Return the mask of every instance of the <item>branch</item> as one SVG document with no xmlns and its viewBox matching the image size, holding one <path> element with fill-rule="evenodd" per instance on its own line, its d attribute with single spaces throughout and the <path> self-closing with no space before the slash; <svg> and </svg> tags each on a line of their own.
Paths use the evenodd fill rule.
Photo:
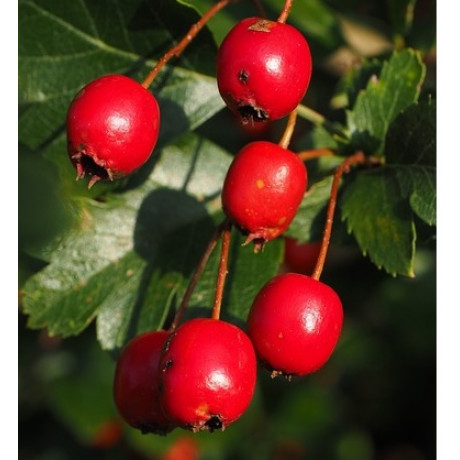
<svg viewBox="0 0 460 460">
<path fill-rule="evenodd" d="M 181 303 L 170 327 L 170 331 L 174 331 L 180 323 L 182 319 L 191 297 L 200 277 L 203 272 L 220 236 L 227 226 L 227 221 L 225 221 L 218 226 L 217 226 L 190 280 Z"/>
<path fill-rule="evenodd" d="M 222 243 L 220 260 L 217 278 L 215 296 L 214 303 L 211 316 L 214 319 L 219 319 L 226 277 L 228 273 L 228 260 L 229 250 L 231 238 L 231 224 L 228 220 L 224 223 L 225 227 L 222 233 Z"/>
<path fill-rule="evenodd" d="M 358 164 L 381 164 L 382 160 L 377 157 L 366 157 L 363 152 L 360 151 L 345 159 L 337 168 L 334 175 L 326 217 L 326 222 L 323 234 L 320 251 L 312 276 L 312 279 L 319 280 L 323 269 L 329 246 L 332 227 L 337 199 L 339 183 L 343 174 L 350 171 L 351 166 Z"/>
<path fill-rule="evenodd" d="M 156 77 L 159 72 L 172 57 L 178 57 L 213 16 L 229 4 L 239 0 L 220 0 L 207 11 L 200 19 L 197 23 L 193 24 L 187 33 L 178 44 L 167 51 L 160 59 L 155 66 L 149 73 L 142 83 L 142 85 L 147 89 Z"/>
</svg>

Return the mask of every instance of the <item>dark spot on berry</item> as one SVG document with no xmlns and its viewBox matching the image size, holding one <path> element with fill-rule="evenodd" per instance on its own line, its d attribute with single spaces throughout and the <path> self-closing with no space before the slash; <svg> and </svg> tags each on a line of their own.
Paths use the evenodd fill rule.
<svg viewBox="0 0 460 460">
<path fill-rule="evenodd" d="M 205 423 L 205 427 L 211 432 L 215 430 L 219 430 L 223 429 L 223 424 L 219 416 L 215 415 L 211 416 L 209 420 Z"/>
<path fill-rule="evenodd" d="M 89 155 L 81 154 L 79 161 L 85 174 L 92 176 L 98 177 L 100 179 L 105 180 L 110 178 L 107 170 L 103 167 L 97 164 Z"/>
<path fill-rule="evenodd" d="M 172 367 L 173 363 L 173 360 L 169 359 L 171 360 L 167 360 L 164 365 L 163 370 L 164 371 L 165 371 Z"/>
<path fill-rule="evenodd" d="M 269 119 L 269 117 L 267 113 L 262 109 L 251 105 L 242 105 L 238 107 L 238 111 L 243 119 L 255 121 L 265 121 Z"/>
<path fill-rule="evenodd" d="M 240 71 L 238 77 L 239 81 L 243 84 L 247 84 L 247 83 L 249 79 L 249 74 L 243 69 L 241 70 Z"/>
</svg>

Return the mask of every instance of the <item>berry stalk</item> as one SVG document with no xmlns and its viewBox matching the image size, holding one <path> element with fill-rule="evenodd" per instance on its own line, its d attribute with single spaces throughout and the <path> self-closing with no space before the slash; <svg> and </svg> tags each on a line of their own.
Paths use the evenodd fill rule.
<svg viewBox="0 0 460 460">
<path fill-rule="evenodd" d="M 297 117 L 297 110 L 293 110 L 289 115 L 287 125 L 281 139 L 279 143 L 279 146 L 285 149 L 287 149 L 291 140 L 295 128 Z"/>
<path fill-rule="evenodd" d="M 333 155 L 334 152 L 330 149 L 326 148 L 319 148 L 317 149 L 311 149 L 302 151 L 297 153 L 297 155 L 302 161 L 306 161 L 318 158 L 324 156 Z"/>
<path fill-rule="evenodd" d="M 197 23 L 193 24 L 189 30 L 179 43 L 167 51 L 160 59 L 154 67 L 149 73 L 142 83 L 142 86 L 147 89 L 154 80 L 160 71 L 167 63 L 171 58 L 179 56 L 211 18 L 230 3 L 238 1 L 239 0 L 220 0 L 207 11 L 200 19 Z"/>
<path fill-rule="evenodd" d="M 217 320 L 220 318 L 220 313 L 224 290 L 225 282 L 228 272 L 228 259 L 231 237 L 231 229 L 232 225 L 228 220 L 224 224 L 225 227 L 221 235 L 222 243 L 220 260 L 217 277 L 215 296 L 211 317 Z"/>
<path fill-rule="evenodd" d="M 216 227 L 216 228 L 204 251 L 200 260 L 192 276 L 185 292 L 183 298 L 171 325 L 170 330 L 171 332 L 175 330 L 181 322 L 190 299 L 197 284 L 199 279 L 203 272 L 216 245 L 218 240 L 228 225 L 226 220 Z"/>
<path fill-rule="evenodd" d="M 294 0 L 286 0 L 282 11 L 279 16 L 277 20 L 277 22 L 285 23 L 288 17 L 293 4 Z"/>
<path fill-rule="evenodd" d="M 351 166 L 359 164 L 381 164 L 382 159 L 375 157 L 366 157 L 363 152 L 359 151 L 345 159 L 337 168 L 334 175 L 327 211 L 325 228 L 324 228 L 320 251 L 312 276 L 312 278 L 318 281 L 321 275 L 323 269 L 329 246 L 332 227 L 337 200 L 339 184 L 343 174 L 350 171 Z"/>
</svg>

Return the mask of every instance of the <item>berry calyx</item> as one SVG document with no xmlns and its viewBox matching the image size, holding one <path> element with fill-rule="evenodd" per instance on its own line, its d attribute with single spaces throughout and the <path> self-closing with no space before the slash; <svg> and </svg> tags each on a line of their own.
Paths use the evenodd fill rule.
<svg viewBox="0 0 460 460">
<path fill-rule="evenodd" d="M 113 390 L 115 404 L 121 416 L 129 425 L 140 430 L 145 433 L 165 434 L 172 430 L 174 426 L 162 411 L 159 400 L 159 365 L 161 353 L 166 340 L 169 335 L 167 331 L 152 331 L 141 334 L 130 341 L 123 350 L 117 362 L 115 373 Z"/>
<path fill-rule="evenodd" d="M 265 141 L 256 141 L 246 145 L 236 156 L 231 164 L 224 181 L 222 193 L 222 205 L 227 217 L 247 235 L 247 242 L 254 241 L 257 248 L 265 243 L 277 237 L 285 231 L 295 216 L 307 186 L 307 171 L 305 166 L 299 158 L 292 152 L 273 143 Z"/>
<path fill-rule="evenodd" d="M 310 81 L 312 70 L 311 54 L 307 41 L 295 27 L 281 22 L 252 17 L 244 19 L 234 26 L 223 41 L 219 49 L 217 59 L 217 81 L 220 94 L 230 110 L 243 119 L 257 121 L 274 120 L 282 118 L 294 110 L 304 97 Z"/>
<path fill-rule="evenodd" d="M 299 243 L 297 239 L 286 237 L 284 240 L 285 244 L 284 245 L 285 250 L 284 257 L 284 262 L 288 271 L 298 273 L 311 275 L 315 267 L 321 248 L 321 241 Z"/>
<path fill-rule="evenodd" d="M 273 377 L 283 375 L 287 377 L 307 375 L 318 370 L 328 361 L 339 339 L 343 321 L 343 311 L 340 299 L 334 290 L 326 284 L 305 275 L 292 273 L 275 276 L 257 294 L 250 311 L 247 323 L 249 335 L 259 358 L 272 373 Z"/>
<path fill-rule="evenodd" d="M 246 410 L 251 402 L 255 387 L 257 364 L 255 353 L 251 342 L 246 334 L 238 327 L 225 321 L 208 318 L 196 318 L 183 323 L 169 338 L 160 363 L 161 373 L 161 402 L 164 410 L 175 424 L 183 428 L 195 431 L 224 429 L 240 417 Z"/>
<path fill-rule="evenodd" d="M 67 132 L 68 154 L 77 171 L 77 180 L 87 175 L 91 176 L 89 187 L 99 180 L 107 179 L 112 180 L 128 175 L 142 166 L 149 158 L 157 142 L 160 126 L 160 113 L 158 104 L 154 96 L 138 82 L 126 76 L 114 74 L 100 77 L 86 85 L 75 97 L 69 107 L 67 115 Z"/>
</svg>

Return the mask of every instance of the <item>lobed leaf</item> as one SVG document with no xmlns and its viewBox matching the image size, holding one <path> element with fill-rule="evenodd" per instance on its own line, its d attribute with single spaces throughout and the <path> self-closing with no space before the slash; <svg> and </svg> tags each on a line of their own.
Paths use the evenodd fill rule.
<svg viewBox="0 0 460 460">
<path fill-rule="evenodd" d="M 305 195 L 294 219 L 285 234 L 286 236 L 297 239 L 301 242 L 314 241 L 320 240 L 325 223 L 326 210 L 330 195 L 333 177 L 329 176 L 317 182 L 309 189 Z"/>
<path fill-rule="evenodd" d="M 218 220 L 222 219 L 219 196 L 221 185 L 232 157 L 212 143 L 189 132 L 165 149 L 147 180 L 140 186 L 119 194 L 108 194 L 105 202 L 85 199 L 81 208 L 82 216 L 78 226 L 62 237 L 51 252 L 49 265 L 28 280 L 24 287 L 24 310 L 29 316 L 28 325 L 33 328 L 48 328 L 50 333 L 65 336 L 79 334 L 96 318 L 98 338 L 104 349 L 120 348 L 127 339 L 143 331 L 162 327 L 171 309 L 176 307 Z M 261 255 L 255 256 L 249 247 L 242 248 L 237 241 L 233 246 L 225 308 L 226 314 L 243 322 L 257 289 L 278 270 L 282 250 L 279 243 L 274 243 Z M 209 309 L 212 303 L 218 254 L 216 253 L 198 286 L 189 309 Z"/>
<path fill-rule="evenodd" d="M 402 197 L 400 187 L 393 172 L 384 168 L 377 170 L 358 173 L 346 187 L 342 199 L 342 218 L 346 220 L 348 231 L 353 233 L 361 250 L 368 255 L 372 262 L 394 276 L 398 274 L 414 277 L 415 236 L 415 229 L 410 210 L 407 200 Z"/>
<path fill-rule="evenodd" d="M 396 171 L 396 176 L 399 182 L 403 196 L 408 198 L 412 209 L 420 218 L 430 225 L 434 225 L 436 221 L 436 109 L 435 102 L 430 99 L 410 106 L 396 118 L 389 128 L 386 138 L 385 154 L 388 166 Z"/>
</svg>

